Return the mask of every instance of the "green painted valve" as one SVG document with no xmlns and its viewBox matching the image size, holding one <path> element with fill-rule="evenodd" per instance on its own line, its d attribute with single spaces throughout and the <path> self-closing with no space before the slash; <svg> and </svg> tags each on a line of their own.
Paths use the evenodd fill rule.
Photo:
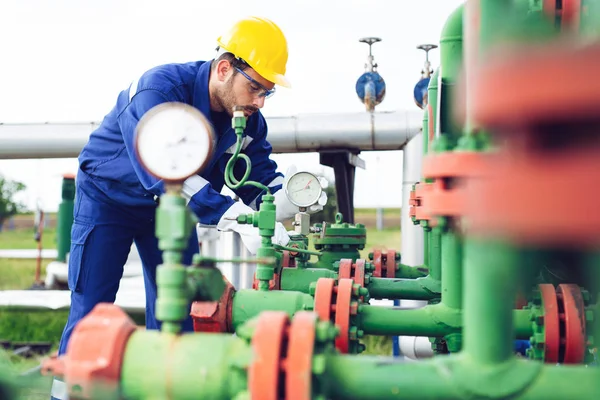
<svg viewBox="0 0 600 400">
<path fill-rule="evenodd" d="M 315 224 L 314 228 L 317 231 L 312 236 L 314 247 L 322 253 L 318 262 L 312 266 L 316 268 L 321 268 L 332 269 L 334 262 L 345 258 L 355 260 L 360 258 L 359 250 L 364 250 L 366 242 L 366 229 L 364 225 L 360 224 L 353 225 L 348 223 L 344 223 L 342 214 L 338 213 L 334 224 Z"/>
</svg>

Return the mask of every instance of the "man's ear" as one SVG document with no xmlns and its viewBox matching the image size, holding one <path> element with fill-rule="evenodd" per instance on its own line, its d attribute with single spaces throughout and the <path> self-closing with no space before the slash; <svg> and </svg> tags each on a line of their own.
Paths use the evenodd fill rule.
<svg viewBox="0 0 600 400">
<path fill-rule="evenodd" d="M 217 65 L 216 69 L 216 73 L 217 77 L 220 82 L 224 82 L 230 73 L 233 68 L 230 62 L 226 60 L 220 60 Z"/>
</svg>

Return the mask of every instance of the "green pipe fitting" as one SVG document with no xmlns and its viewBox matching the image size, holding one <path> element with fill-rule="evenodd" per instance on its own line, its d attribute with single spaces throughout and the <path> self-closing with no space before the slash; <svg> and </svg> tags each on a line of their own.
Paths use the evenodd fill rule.
<svg viewBox="0 0 600 400">
<path fill-rule="evenodd" d="M 354 224 L 344 223 L 342 214 L 338 213 L 336 216 L 336 222 L 332 224 L 323 223 L 314 225 L 316 232 L 312 237 L 315 249 L 322 253 L 317 263 L 310 265 L 315 268 L 324 268 L 331 269 L 336 261 L 346 258 L 355 261 L 360 258 L 360 254 L 359 250 L 363 250 L 366 243 L 366 236 L 367 232 L 364 224 Z"/>
<path fill-rule="evenodd" d="M 63 176 L 62 187 L 62 200 L 59 206 L 57 216 L 56 243 L 57 245 L 57 261 L 66 262 L 67 256 L 70 250 L 71 240 L 71 231 L 73 223 L 75 188 L 75 180 L 73 176 Z"/>
<path fill-rule="evenodd" d="M 122 398 L 134 400 L 163 399 L 183 400 L 204 398 L 209 399 L 232 399 L 247 390 L 247 377 L 246 370 L 252 359 L 252 350 L 245 340 L 231 335 L 205 334 L 172 335 L 151 331 L 136 331 L 130 338 L 126 346 L 121 375 L 121 390 Z"/>
<path fill-rule="evenodd" d="M 276 207 L 274 203 L 274 196 L 265 194 L 262 198 L 262 202 L 260 206 L 259 211 L 253 214 L 244 215 L 240 215 L 237 220 L 239 224 L 251 224 L 259 229 L 259 234 L 261 237 L 261 245 L 257 251 L 257 257 L 261 259 L 274 259 L 276 252 L 272 243 L 272 238 L 275 234 L 276 218 Z M 256 278 L 259 282 L 258 289 L 262 291 L 269 291 L 269 282 L 273 277 L 275 270 L 275 265 L 258 262 L 256 270 Z"/>
<path fill-rule="evenodd" d="M 156 212 L 156 233 L 159 249 L 163 251 L 163 264 L 157 267 L 156 275 L 157 287 L 156 316 L 158 320 L 163 321 L 162 330 L 166 332 L 177 333 L 181 331 L 181 322 L 185 320 L 189 312 L 190 290 L 186 269 L 181 265 L 182 253 L 187 246 L 189 235 L 194 227 L 191 215 L 186 206 L 185 199 L 178 195 L 179 190 L 178 186 L 167 186 L 167 192 L 162 197 Z"/>
</svg>

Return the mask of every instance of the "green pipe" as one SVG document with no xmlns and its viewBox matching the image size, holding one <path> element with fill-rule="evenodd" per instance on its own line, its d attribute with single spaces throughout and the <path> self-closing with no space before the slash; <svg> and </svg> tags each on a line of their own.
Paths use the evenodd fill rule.
<svg viewBox="0 0 600 400">
<path fill-rule="evenodd" d="M 137 331 L 130 338 L 127 344 L 122 365 L 121 380 L 121 388 L 122 398 L 137 400 L 160 399 L 174 399 L 181 400 L 205 398 L 210 399 L 230 399 L 247 389 L 247 381 L 246 374 L 243 368 L 247 366 L 252 356 L 251 348 L 245 340 L 229 335 L 205 334 L 196 334 L 180 335 L 162 334 L 156 331 Z"/>
<path fill-rule="evenodd" d="M 360 328 L 366 334 L 388 336 L 400 335 L 419 336 L 442 337 L 449 333 L 460 332 L 461 324 L 461 314 L 460 310 L 451 309 L 439 304 L 416 309 L 399 309 L 383 307 L 369 306 L 361 306 L 359 311 L 360 323 Z"/>
<path fill-rule="evenodd" d="M 462 310 L 448 307 L 443 304 L 435 304 L 416 309 L 404 309 L 368 306 L 361 306 L 359 314 L 360 320 L 360 329 L 364 330 L 365 334 L 388 336 L 402 335 L 419 336 L 442 337 L 452 333 L 460 332 L 462 327 Z M 512 310 L 512 316 L 516 326 L 514 337 L 518 339 L 529 339 L 532 334 L 532 324 L 529 318 L 530 314 L 528 310 Z"/>
<path fill-rule="evenodd" d="M 415 267 L 399 263 L 396 265 L 395 278 L 410 279 L 415 279 L 425 277 L 428 275 L 428 268 L 426 264 L 421 266 L 415 266 Z"/>
<path fill-rule="evenodd" d="M 374 278 L 370 277 L 365 280 L 365 286 L 369 292 L 369 297 L 375 299 L 389 299 L 428 300 L 439 298 L 440 294 L 440 282 L 426 276 L 414 279 L 388 278 Z M 295 291 L 305 293 L 310 293 L 310 286 L 321 278 L 330 278 L 337 279 L 338 275 L 335 271 L 321 268 L 283 268 L 281 271 L 281 290 L 286 291 Z M 408 268 L 419 271 L 417 267 L 406 267 Z"/>
<path fill-rule="evenodd" d="M 441 273 L 442 277 L 442 288 L 441 299 L 444 304 L 451 308 L 462 309 L 462 277 L 463 247 L 462 240 L 457 234 L 450 232 L 446 232 L 442 234 L 442 269 Z"/>
<path fill-rule="evenodd" d="M 337 279 L 338 273 L 331 269 L 317 268 L 283 268 L 281 271 L 281 277 L 280 284 L 281 290 L 288 291 L 295 291 L 305 293 L 309 293 L 311 284 L 316 282 L 321 278 L 330 278 Z"/>
<path fill-rule="evenodd" d="M 424 278 L 410 279 L 371 278 L 366 286 L 369 292 L 369 296 L 374 299 L 383 299 L 430 300 L 439 298 L 440 294 L 440 282 L 428 277 L 422 277 Z"/>
<path fill-rule="evenodd" d="M 453 110 L 457 107 L 456 100 L 456 83 L 461 72 L 463 57 L 463 5 L 461 5 L 450 15 L 442 29 L 440 40 L 441 90 L 441 103 L 438 107 L 440 126 L 439 130 L 442 134 L 451 136 L 451 142 L 455 143 L 456 139 L 461 135 L 461 130 L 452 114 Z"/>
<path fill-rule="evenodd" d="M 510 246 L 497 242 L 485 242 L 469 238 L 465 243 L 464 282 L 464 332 L 465 352 L 477 362 L 482 365 L 491 365 L 501 363 L 511 358 L 513 350 L 513 312 L 512 307 L 515 302 L 517 277 L 516 270 L 518 263 L 517 253 Z"/>
<path fill-rule="evenodd" d="M 75 181 L 73 176 L 63 176 L 62 189 L 62 200 L 59 206 L 57 216 L 56 245 L 57 243 L 57 261 L 66 262 L 67 255 L 70 251 L 71 239 L 71 231 L 73 223 L 74 204 L 75 192 Z"/>
<path fill-rule="evenodd" d="M 600 398 L 600 371 L 596 368 L 588 368 L 584 366 L 552 366 L 526 360 L 512 359 L 507 363 L 484 367 L 476 364 L 471 364 L 469 359 L 461 355 L 442 357 L 416 363 L 408 363 L 377 357 L 335 355 L 327 358 L 325 374 L 328 383 L 325 397 L 341 400 L 378 400 L 389 399 L 440 400 L 485 399 L 556 400 L 569 399 L 592 400 Z"/>
<path fill-rule="evenodd" d="M 434 138 L 437 127 L 438 98 L 438 83 L 440 71 L 438 67 L 431 76 L 430 81 L 428 87 L 428 103 L 431 107 L 432 111 L 430 116 L 428 118 L 428 135 L 424 137 L 424 148 L 426 148 L 425 155 L 432 150 L 432 138 Z"/>
<path fill-rule="evenodd" d="M 267 291 L 241 290 L 236 292 L 233 298 L 232 313 L 232 327 L 234 332 L 240 325 L 257 316 L 262 312 L 267 310 L 272 311 L 285 311 L 291 318 L 297 311 L 306 310 L 312 310 L 314 301 L 311 295 L 299 292 L 281 291 Z"/>
<path fill-rule="evenodd" d="M 423 241 L 424 247 L 423 245 L 424 252 L 423 257 L 424 255 L 424 265 L 429 266 L 430 264 L 430 229 L 423 228 L 424 243 Z M 428 268 L 429 273 L 430 275 L 430 272 Z"/>
<path fill-rule="evenodd" d="M 441 273 L 441 236 L 439 232 L 433 231 L 430 233 L 429 258 L 429 274 L 431 278 L 436 280 L 441 281 L 442 278 Z"/>
</svg>

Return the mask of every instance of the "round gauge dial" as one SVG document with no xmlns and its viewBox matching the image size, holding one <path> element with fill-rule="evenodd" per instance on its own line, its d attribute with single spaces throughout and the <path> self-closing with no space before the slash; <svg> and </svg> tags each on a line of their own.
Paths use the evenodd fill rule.
<svg viewBox="0 0 600 400">
<path fill-rule="evenodd" d="M 306 172 L 298 172 L 290 177 L 285 188 L 288 199 L 294 204 L 299 207 L 308 207 L 317 203 L 318 202 L 322 192 L 321 184 L 318 178 L 313 174 Z"/>
<path fill-rule="evenodd" d="M 168 182 L 182 181 L 200 171 L 206 164 L 212 153 L 214 132 L 210 123 L 199 110 L 189 105 L 182 103 L 171 102 L 160 104 L 148 111 L 141 119 L 137 125 L 135 143 L 137 155 L 142 165 L 153 175 Z"/>
</svg>

